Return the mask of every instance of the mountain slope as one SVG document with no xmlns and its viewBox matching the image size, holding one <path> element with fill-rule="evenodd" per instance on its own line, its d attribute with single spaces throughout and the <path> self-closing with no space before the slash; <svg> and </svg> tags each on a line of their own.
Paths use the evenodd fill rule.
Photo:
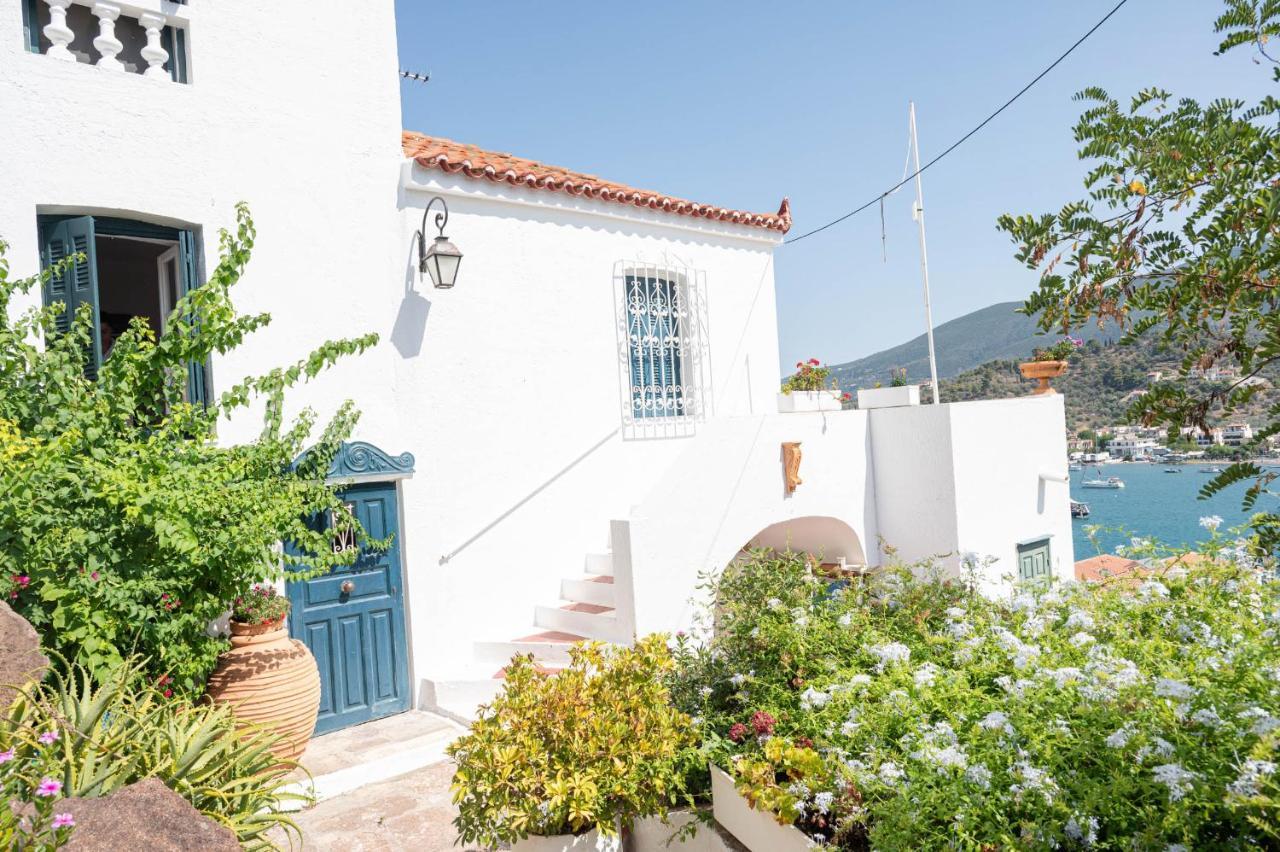
<svg viewBox="0 0 1280 852">
<path fill-rule="evenodd" d="M 990 361 L 1024 359 L 1034 349 L 1056 340 L 1038 333 L 1035 318 L 1016 313 L 1022 302 L 1004 302 L 989 306 L 937 326 L 934 335 L 940 378 L 949 378 Z M 841 387 L 847 390 L 871 387 L 877 382 L 888 384 L 893 370 L 906 368 L 909 379 L 916 382 L 929 379 L 929 370 L 926 336 L 922 334 L 911 341 L 854 361 L 831 366 L 832 374 Z M 1083 339 L 1105 341 L 1118 337 L 1114 330 L 1104 331 L 1092 326 L 1083 332 Z"/>
</svg>

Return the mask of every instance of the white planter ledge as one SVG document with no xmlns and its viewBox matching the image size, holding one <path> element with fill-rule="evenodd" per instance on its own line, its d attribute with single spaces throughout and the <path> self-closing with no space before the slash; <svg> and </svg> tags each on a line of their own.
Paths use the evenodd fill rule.
<svg viewBox="0 0 1280 852">
<path fill-rule="evenodd" d="M 778 409 L 780 413 L 816 412 L 821 411 L 841 411 L 840 390 L 822 390 L 820 391 L 795 391 L 778 394 Z"/>
<path fill-rule="evenodd" d="M 858 408 L 862 410 L 893 407 L 916 406 L 920 405 L 920 385 L 906 385 L 904 386 L 867 389 L 860 389 L 857 393 Z"/>
<path fill-rule="evenodd" d="M 512 852 L 621 852 L 621 840 L 617 835 L 603 838 L 595 828 L 590 831 L 579 835 L 531 836 L 514 843 L 511 848 Z"/>
<path fill-rule="evenodd" d="M 800 852 L 814 848 L 816 844 L 802 832 L 793 826 L 781 826 L 771 814 L 753 809 L 747 800 L 737 793 L 732 777 L 713 765 L 711 769 L 713 811 L 716 821 L 752 852 Z"/>
<path fill-rule="evenodd" d="M 689 837 L 671 840 L 675 833 L 696 820 L 696 816 L 688 811 L 676 811 L 668 814 L 665 822 L 659 817 L 646 817 L 635 820 L 632 828 L 633 852 L 734 852 L 738 847 L 732 840 L 722 835 L 715 827 L 705 824 L 698 825 L 696 833 Z"/>
</svg>

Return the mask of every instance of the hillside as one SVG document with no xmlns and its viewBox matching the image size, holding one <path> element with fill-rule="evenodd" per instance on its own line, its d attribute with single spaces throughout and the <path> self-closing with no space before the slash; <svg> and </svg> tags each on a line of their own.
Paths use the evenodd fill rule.
<svg viewBox="0 0 1280 852">
<path fill-rule="evenodd" d="M 1124 413 L 1138 393 L 1148 385 L 1148 373 L 1159 370 L 1167 377 L 1177 373 L 1177 359 L 1159 350 L 1153 338 L 1127 346 L 1090 341 L 1073 357 L 1067 372 L 1052 383 L 1065 397 L 1068 432 L 1073 433 L 1126 422 Z M 1019 359 L 992 361 L 940 382 L 940 394 L 943 402 L 1004 398 L 1029 394 L 1036 383 L 1022 378 L 1018 369 Z M 1256 427 L 1265 421 L 1265 408 L 1277 398 L 1275 390 L 1270 386 L 1256 395 L 1247 408 L 1234 413 L 1231 420 L 1246 420 Z M 1262 374 L 1272 386 L 1280 382 L 1280 370 L 1267 370 Z"/>
<path fill-rule="evenodd" d="M 992 361 L 1025 359 L 1034 349 L 1054 340 L 1038 333 L 1035 319 L 1015 312 L 1021 302 L 1005 302 L 995 304 L 937 326 L 934 333 L 940 378 L 948 378 Z M 929 370 L 926 337 L 922 334 L 911 341 L 854 361 L 831 366 L 832 374 L 843 389 L 870 388 L 876 381 L 887 385 L 893 370 L 906 368 L 910 380 L 918 382 L 929 379 Z M 1104 331 L 1093 326 L 1082 333 L 1083 339 L 1104 342 L 1119 336 L 1112 330 Z"/>
</svg>

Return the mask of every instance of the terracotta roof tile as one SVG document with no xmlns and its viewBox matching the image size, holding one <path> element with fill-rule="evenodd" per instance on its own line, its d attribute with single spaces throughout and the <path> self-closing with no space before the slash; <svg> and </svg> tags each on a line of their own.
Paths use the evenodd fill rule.
<svg viewBox="0 0 1280 852">
<path fill-rule="evenodd" d="M 1077 580 L 1082 581 L 1098 582 L 1113 578 L 1133 575 L 1140 576 L 1147 573 L 1147 569 L 1138 561 L 1108 554 L 1104 554 L 1075 562 L 1074 571 Z"/>
<path fill-rule="evenodd" d="M 614 203 L 718 221 L 724 221 L 786 233 L 791 225 L 789 200 L 784 198 L 777 214 L 766 214 L 716 207 L 604 180 L 594 176 L 441 138 L 405 131 L 402 135 L 403 154 L 425 168 L 438 168 L 449 173 L 461 173 L 468 177 L 591 198 Z"/>
</svg>

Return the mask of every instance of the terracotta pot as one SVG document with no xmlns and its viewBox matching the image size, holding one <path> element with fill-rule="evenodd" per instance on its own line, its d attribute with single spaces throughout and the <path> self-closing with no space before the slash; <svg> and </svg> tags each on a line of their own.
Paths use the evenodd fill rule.
<svg viewBox="0 0 1280 852">
<path fill-rule="evenodd" d="M 229 704 L 238 720 L 262 725 L 285 737 L 272 752 L 281 760 L 294 760 L 302 754 L 314 730 L 321 692 L 318 668 L 312 654 L 302 642 L 289 638 L 283 618 L 275 622 L 253 625 L 232 621 L 230 625 L 232 648 L 220 656 L 218 664 L 207 684 L 207 695 L 213 702 Z"/>
<path fill-rule="evenodd" d="M 1031 395 L 1055 394 L 1057 392 L 1050 386 L 1050 379 L 1061 376 L 1066 370 L 1069 362 L 1063 361 L 1033 361 L 1020 364 L 1020 371 L 1025 378 L 1038 380 L 1039 384 Z"/>
</svg>

